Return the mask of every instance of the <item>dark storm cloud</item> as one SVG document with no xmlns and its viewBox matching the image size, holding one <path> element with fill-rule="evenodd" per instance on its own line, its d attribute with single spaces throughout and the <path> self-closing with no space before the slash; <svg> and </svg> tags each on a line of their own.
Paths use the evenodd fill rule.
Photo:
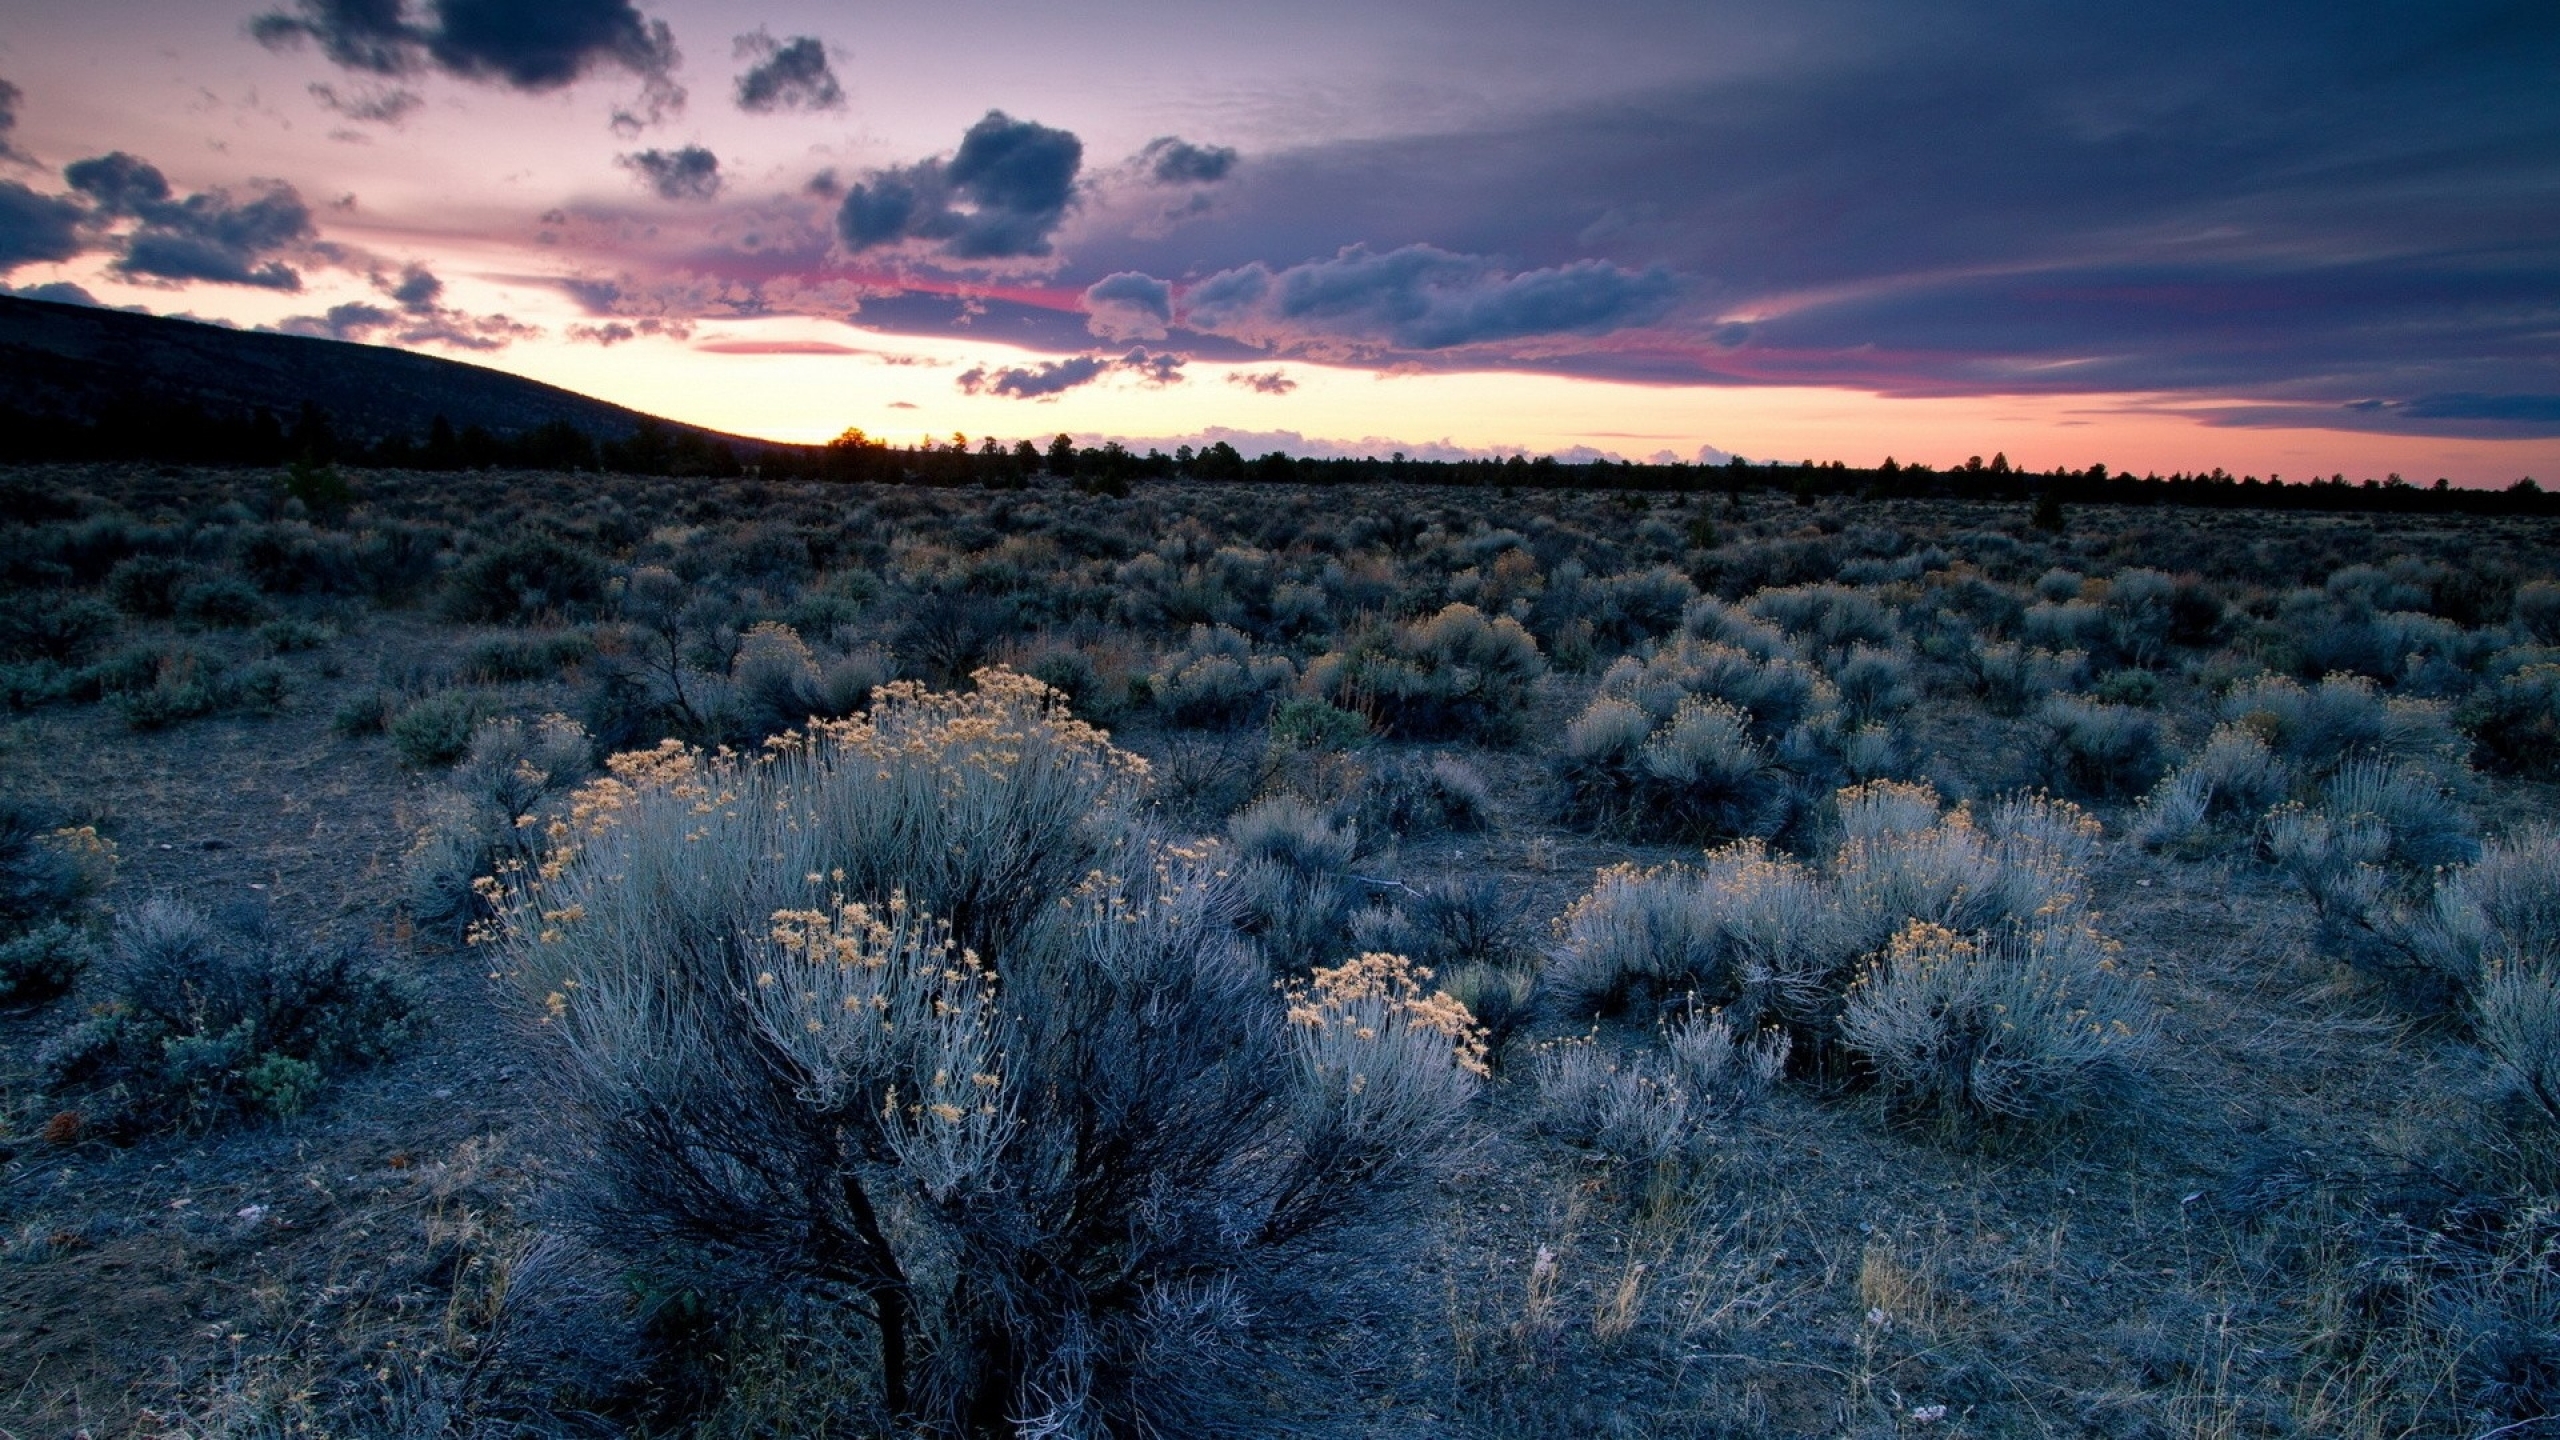
<svg viewBox="0 0 2560 1440">
<path fill-rule="evenodd" d="M 432 0 L 422 24 L 409 19 L 403 0 L 296 0 L 292 10 L 261 15 L 250 23 L 251 34 L 271 48 L 284 49 L 312 40 L 338 66 L 379 76 L 406 76 L 432 68 L 465 78 L 535 92 L 560 89 L 600 69 L 619 69 L 644 80 L 641 114 L 621 113 L 617 121 L 637 125 L 681 107 L 684 94 L 671 78 L 679 57 L 668 25 L 645 17 L 627 0 Z"/>
<path fill-rule="evenodd" d="M 138 223 L 115 243 L 120 253 L 112 268 L 131 278 L 177 282 L 204 281 L 290 291 L 301 289 L 301 275 L 280 257 L 308 249 L 317 238 L 310 211 L 290 185 L 263 182 L 244 200 L 219 187 L 178 199 L 159 169 L 123 151 L 72 163 L 63 173 L 73 190 L 94 202 L 96 220 L 132 220 Z"/>
<path fill-rule="evenodd" d="M 156 167 L 126 152 L 119 151 L 75 162 L 65 168 L 64 177 L 73 190 L 89 197 L 103 213 L 113 216 L 139 215 L 168 201 L 172 192 L 164 175 Z"/>
<path fill-rule="evenodd" d="M 0 161 L 26 161 L 30 158 L 10 140 L 17 121 L 17 108 L 23 98 L 22 92 L 13 84 L 0 78 Z"/>
<path fill-rule="evenodd" d="M 1079 356 L 1057 361 L 1043 362 L 1035 367 L 1008 367 L 990 370 L 982 366 L 963 372 L 957 379 L 958 388 L 970 395 L 985 393 L 1003 397 L 1029 399 L 1050 397 L 1096 380 L 1113 369 L 1113 361 L 1097 356 Z"/>
<path fill-rule="evenodd" d="M 49 282 L 44 284 L 24 287 L 10 287 L 0 284 L 0 291 L 20 298 L 103 309 L 100 301 L 82 286 L 68 282 Z"/>
<path fill-rule="evenodd" d="M 1050 238 L 1069 208 L 1082 158 L 1082 144 L 1074 134 L 991 111 L 966 133 L 956 155 L 873 172 L 847 192 L 837 216 L 837 231 L 845 246 L 856 253 L 913 241 L 930 242 L 940 254 L 960 261 L 1048 256 Z"/>
<path fill-rule="evenodd" d="M 1153 140 L 1140 153 L 1138 161 L 1155 183 L 1166 185 L 1193 185 L 1214 183 L 1227 177 L 1239 157 L 1235 148 L 1219 146 L 1198 146 L 1170 135 Z"/>
<path fill-rule="evenodd" d="M 713 152 L 696 144 L 671 151 L 652 149 L 617 157 L 617 163 L 634 171 L 642 181 L 660 197 L 670 201 L 706 201 L 715 197 L 720 189 L 719 163 Z"/>
<path fill-rule="evenodd" d="M 405 267 L 396 279 L 378 282 L 388 295 L 404 309 L 416 313 L 433 311 L 444 289 L 442 280 L 421 266 L 414 263 Z"/>
<path fill-rule="evenodd" d="M 1116 368 L 1137 377 L 1142 384 L 1156 389 L 1184 382 L 1183 368 L 1187 362 L 1183 356 L 1161 352 L 1150 352 L 1142 347 L 1132 349 L 1117 362 Z"/>
<path fill-rule="evenodd" d="M 61 261 L 75 256 L 85 249 L 81 232 L 86 215 L 82 207 L 64 198 L 41 194 L 16 181 L 0 180 L 0 275 L 26 264 Z"/>
<path fill-rule="evenodd" d="M 736 81 L 736 102 L 742 110 L 760 114 L 786 110 L 834 111 L 845 107 L 844 91 L 832 70 L 824 43 L 815 36 L 802 36 L 779 42 L 763 29 L 735 40 L 735 57 L 756 62 Z"/>
<path fill-rule="evenodd" d="M 395 275 L 374 274 L 373 287 L 397 306 L 397 310 L 361 301 L 335 305 L 321 315 L 291 317 L 274 327 L 284 333 L 369 343 L 432 344 L 478 352 L 496 351 L 515 341 L 540 335 L 540 328 L 516 322 L 504 314 L 479 316 L 439 304 L 444 288 L 441 279 L 414 262 Z"/>
<path fill-rule="evenodd" d="M 1664 316 L 1677 296 L 1677 284 L 1665 270 L 1637 272 L 1595 260 L 1518 273 L 1503 272 L 1486 259 L 1414 244 L 1381 254 L 1353 244 L 1331 258 L 1274 271 L 1260 262 L 1211 275 L 1184 295 L 1182 322 L 1197 330 L 1284 348 L 1388 347 L 1425 351 L 1534 337 L 1593 335 L 1650 323 Z"/>
<path fill-rule="evenodd" d="M 1218 207 L 1171 233 L 1079 238 L 1092 273 L 1243 274 L 1206 294 L 1208 313 L 1286 334 L 1270 306 L 1280 263 L 1361 242 L 1383 256 L 1414 245 L 1509 258 L 1529 273 L 1603 260 L 1626 274 L 1682 276 L 1682 298 L 1653 333 L 1676 330 L 1680 345 L 1549 356 L 1515 343 L 1513 364 L 1649 380 L 1831 383 L 1913 393 L 2172 390 L 2300 398 L 2331 415 L 2357 397 L 2560 394 L 2552 334 L 2560 264 L 2560 8 L 2467 0 L 2447 5 L 2022 7 L 1958 0 L 1924 9 L 1847 0 L 1798 12 L 1780 59 L 1695 83 L 1474 128 L 1262 154 L 1222 182 Z M 1355 306 L 1360 331 L 1402 344 L 1434 338 Z"/>
<path fill-rule="evenodd" d="M 411 90 L 398 87 L 360 86 L 343 93 L 329 84 L 316 82 L 305 87 L 312 98 L 323 107 L 351 120 L 397 126 L 424 104 L 423 98 Z"/>
<path fill-rule="evenodd" d="M 1130 375 L 1142 386 L 1160 388 L 1185 382 L 1186 357 L 1139 347 L 1119 357 L 1080 355 L 1027 367 L 973 367 L 956 378 L 957 388 L 970 395 L 985 394 L 1018 399 L 1043 399 L 1091 383 L 1115 372 Z"/>
<path fill-rule="evenodd" d="M 341 340 L 362 340 L 399 318 L 391 311 L 361 301 L 335 305 L 322 315 L 291 317 L 276 327 L 284 333 Z"/>
<path fill-rule="evenodd" d="M 1080 300 L 1088 316 L 1088 327 L 1096 336 L 1111 340 L 1162 339 L 1172 321 L 1172 287 L 1166 282 L 1138 272 L 1119 272 L 1098 281 L 1085 289 Z"/>
</svg>

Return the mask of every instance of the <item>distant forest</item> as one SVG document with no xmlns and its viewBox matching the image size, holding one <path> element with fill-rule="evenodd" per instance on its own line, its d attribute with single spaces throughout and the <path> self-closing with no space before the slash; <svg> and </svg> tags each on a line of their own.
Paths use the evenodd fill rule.
<svg viewBox="0 0 2560 1440">
<path fill-rule="evenodd" d="M 84 419 L 0 409 L 0 465 L 69 461 L 134 461 L 213 466 L 279 467 L 291 464 L 441 471 L 504 469 L 1018 487 L 1038 476 L 1064 478 L 1095 494 L 1125 494 L 1131 482 L 1176 479 L 1333 485 L 1424 485 L 1525 489 L 1588 489 L 1707 494 L 1783 490 L 1807 504 L 1831 495 L 2031 502 L 2048 518 L 2063 504 L 2161 505 L 2318 511 L 2560 515 L 2560 495 L 2527 478 L 2495 490 L 2342 476 L 2291 482 L 2212 472 L 2134 475 L 2099 466 L 2038 472 L 2011 466 L 2002 454 L 1943 469 L 1888 460 L 1870 468 L 1832 462 L 1691 464 L 1559 460 L 1551 456 L 1450 460 L 1296 457 L 1280 451 L 1249 458 L 1226 442 L 1138 454 L 1116 441 L 1082 448 L 1062 434 L 1046 446 L 965 438 L 898 448 L 853 428 L 823 446 L 725 440 L 645 418 L 621 435 L 600 437 L 566 420 L 502 433 L 437 417 L 424 433 L 363 437 L 342 433 L 325 408 L 307 403 L 289 422 L 268 409 L 226 414 L 189 404 L 125 397 Z"/>
</svg>

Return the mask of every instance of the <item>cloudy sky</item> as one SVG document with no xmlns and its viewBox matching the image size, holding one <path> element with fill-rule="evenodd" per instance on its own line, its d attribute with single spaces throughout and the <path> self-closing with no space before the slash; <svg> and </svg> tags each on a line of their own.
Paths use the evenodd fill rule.
<svg viewBox="0 0 2560 1440">
<path fill-rule="evenodd" d="M 497 366 L 692 421 L 772 437 L 1103 434 L 1155 441 L 1232 432 L 1246 448 L 1552 451 L 1949 462 L 2002 449 L 2021 464 L 2560 481 L 2560 10 L 2546 1 L 2440 4 L 1786 0 L 1321 0 L 1253 8 L 1182 0 L 871 0 L 83 0 L 0 19 L 0 286 L 421 349 Z"/>
</svg>

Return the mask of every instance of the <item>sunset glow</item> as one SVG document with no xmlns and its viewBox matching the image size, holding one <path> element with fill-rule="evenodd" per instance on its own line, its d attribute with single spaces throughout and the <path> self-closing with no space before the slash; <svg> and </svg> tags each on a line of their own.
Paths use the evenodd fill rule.
<svg viewBox="0 0 2560 1440">
<path fill-rule="evenodd" d="M 0 131 L 0 282 L 15 292 L 427 349 L 741 435 L 816 441 L 853 425 L 886 438 L 1073 435 L 1166 444 L 1213 433 L 1309 453 L 1506 451 L 1950 463 L 1999 450 L 2021 465 L 2504 482 L 2560 475 L 2560 168 L 2549 23 L 2343 12 L 2014 17 L 1977 6 L 1920 19 L 1882 7 L 1603 5 L 1564 33 L 1525 6 L 1296 7 L 1286 18 L 1201 15 L 1177 6 L 892 6 L 858 16 L 804 0 L 754 10 L 700 0 L 357 6 L 339 0 L 120 1 L 27 14 L 0 33 L 10 128 Z"/>
</svg>

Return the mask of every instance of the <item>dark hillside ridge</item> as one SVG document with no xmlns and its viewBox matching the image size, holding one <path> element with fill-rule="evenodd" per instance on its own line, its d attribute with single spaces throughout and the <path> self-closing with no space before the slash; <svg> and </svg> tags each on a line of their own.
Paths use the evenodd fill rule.
<svg viewBox="0 0 2560 1440">
<path fill-rule="evenodd" d="M 91 421 L 137 400 L 192 407 L 218 417 L 269 411 L 290 422 L 309 403 L 326 411 L 339 435 L 369 441 L 428 432 L 437 416 L 504 435 L 563 423 L 599 439 L 627 435 L 647 416 L 624 407 L 484 367 L 387 347 L 255 331 L 91 307 L 0 296 L 0 406 L 24 415 Z M 661 422 L 675 432 L 747 444 L 760 444 L 693 427 Z"/>
</svg>

